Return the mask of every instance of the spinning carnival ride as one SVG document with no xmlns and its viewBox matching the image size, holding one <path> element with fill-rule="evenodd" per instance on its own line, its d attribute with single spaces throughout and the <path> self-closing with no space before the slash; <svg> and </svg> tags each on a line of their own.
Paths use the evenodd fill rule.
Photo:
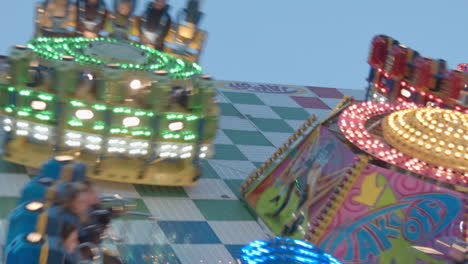
<svg viewBox="0 0 468 264">
<path fill-rule="evenodd" d="M 164 47 L 171 48 L 176 41 L 178 53 L 167 54 L 144 45 L 127 41 L 127 35 L 123 34 L 122 40 L 100 37 L 89 39 L 82 37 L 57 37 L 82 35 L 86 32 L 73 31 L 77 22 L 71 18 L 76 11 L 68 1 L 46 1 L 37 7 L 36 35 L 46 35 L 51 37 L 38 37 L 24 46 L 19 45 L 13 48 L 9 57 L 2 57 L 0 71 L 0 111 L 2 127 L 7 134 L 4 138 L 3 159 L 29 167 L 37 168 L 51 156 L 69 154 L 90 165 L 91 178 L 124 182 L 155 185 L 193 185 L 200 175 L 200 159 L 209 158 L 213 153 L 211 142 L 215 136 L 219 111 L 213 100 L 215 91 L 208 75 L 201 75 L 201 67 L 194 62 L 198 58 L 204 38 L 195 38 L 206 34 L 195 24 L 191 24 L 191 34 L 187 33 L 181 19 L 170 31 L 178 30 L 186 32 L 186 38 L 194 41 L 179 42 L 179 34 L 171 33 Z M 119 14 L 112 15 L 98 4 L 100 15 L 90 22 L 81 16 L 76 20 L 85 19 L 85 30 L 89 30 L 88 23 L 114 23 Z M 181 11 L 187 16 L 194 13 L 198 19 L 201 15 L 197 6 Z M 124 18 L 130 31 L 130 21 L 138 21 L 137 17 L 128 16 Z M 123 3 L 135 5 L 134 1 L 117 1 L 116 5 Z M 65 8 L 63 14 L 57 11 L 61 2 Z M 89 34 L 106 34 L 101 31 Z M 83 11 L 81 5 L 77 5 L 78 10 Z"/>
<path fill-rule="evenodd" d="M 4 159 L 23 165 L 36 168 L 49 157 L 60 154 L 72 154 L 92 167 L 91 178 L 145 184 L 168 185 L 192 185 L 199 176 L 199 160 L 212 155 L 211 142 L 215 137 L 218 109 L 213 100 L 215 92 L 208 76 L 199 75 L 202 69 L 197 64 L 165 54 L 142 45 L 102 38 L 87 39 L 83 38 L 39 38 L 32 41 L 26 46 L 16 46 L 5 64 L 0 86 L 1 109 L 3 128 L 7 134 L 4 144 Z"/>
</svg>

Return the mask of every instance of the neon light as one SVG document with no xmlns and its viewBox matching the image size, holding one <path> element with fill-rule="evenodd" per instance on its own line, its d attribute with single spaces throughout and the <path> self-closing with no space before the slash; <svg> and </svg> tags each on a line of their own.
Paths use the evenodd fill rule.
<svg viewBox="0 0 468 264">
<path fill-rule="evenodd" d="M 443 172 L 447 176 L 442 178 L 437 165 L 424 160 L 418 159 L 399 150 L 390 146 L 386 143 L 371 135 L 366 127 L 366 122 L 373 117 L 391 113 L 398 111 L 411 111 L 420 107 L 412 103 L 382 103 L 370 101 L 356 104 L 349 107 L 341 114 L 339 123 L 340 129 L 348 140 L 364 151 L 386 162 L 400 167 L 423 176 L 430 177 L 438 181 L 453 182 L 454 180 L 459 181 L 463 184 L 466 184 L 466 177 L 463 172 L 456 169 L 440 167 L 447 172 Z M 425 142 L 421 140 L 423 137 L 422 131 L 419 131 L 420 135 L 418 137 L 416 129 L 412 132 L 415 136 L 411 137 L 409 131 L 406 133 L 403 131 L 397 133 L 409 142 L 414 142 L 419 146 L 424 146 Z M 426 122 L 428 128 L 438 133 L 434 125 Z M 460 137 L 460 134 L 452 132 L 454 138 Z M 436 153 L 438 148 L 433 148 Z M 429 144 L 435 143 L 430 140 Z M 437 120 L 432 120 L 438 124 Z M 422 125 L 426 126 L 423 121 Z M 403 122 L 401 125 L 406 126 Z M 450 174 L 447 169 L 451 170 Z M 430 128 L 431 124 L 434 128 Z M 442 147 L 439 151 L 442 152 Z"/>
<path fill-rule="evenodd" d="M 318 264 L 340 264 L 342 263 L 329 254 L 306 242 L 299 243 L 299 241 L 286 238 L 277 237 L 276 239 L 268 241 L 254 241 L 242 248 L 243 253 L 242 257 L 248 264 L 287 263 Z"/>
<path fill-rule="evenodd" d="M 25 96 L 30 96 L 31 95 L 31 91 L 27 90 L 21 90 L 19 93 L 20 95 Z"/>
<path fill-rule="evenodd" d="M 97 110 L 98 111 L 103 111 L 107 110 L 107 106 L 105 105 L 99 104 L 95 104 L 94 106 L 93 104 L 93 109 Z"/>
<path fill-rule="evenodd" d="M 74 127 L 78 127 L 83 126 L 83 122 L 78 120 L 72 120 L 68 122 L 69 125 Z"/>
<path fill-rule="evenodd" d="M 40 94 L 39 93 L 38 98 L 45 101 L 52 101 L 54 97 L 51 95 L 44 94 Z"/>
<path fill-rule="evenodd" d="M 80 101 L 75 100 L 71 100 L 70 103 L 72 106 L 77 107 L 83 107 L 86 105 Z"/>
<path fill-rule="evenodd" d="M 184 79 L 202 72 L 201 67 L 195 63 L 183 60 L 153 49 L 149 49 L 144 45 L 133 43 L 121 42 L 113 39 L 99 38 L 90 39 L 72 38 L 38 38 L 28 43 L 28 47 L 37 54 L 45 59 L 56 60 L 62 60 L 65 55 L 74 57 L 76 63 L 85 64 L 105 65 L 110 63 L 114 63 L 118 67 L 122 69 L 151 70 L 164 70 L 169 73 L 169 77 Z M 146 56 L 146 60 L 143 64 L 123 63 L 87 56 L 83 51 L 87 49 L 89 44 L 94 42 L 122 43 L 141 50 Z"/>
</svg>

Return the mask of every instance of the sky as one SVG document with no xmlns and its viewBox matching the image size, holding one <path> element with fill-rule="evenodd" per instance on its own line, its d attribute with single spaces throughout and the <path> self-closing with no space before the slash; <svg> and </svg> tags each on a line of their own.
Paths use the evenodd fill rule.
<svg viewBox="0 0 468 264">
<path fill-rule="evenodd" d="M 201 25 L 209 34 L 200 63 L 206 73 L 213 75 L 215 79 L 237 81 L 359 89 L 364 89 L 369 68 L 366 62 L 372 37 L 378 34 L 385 34 L 394 38 L 425 56 L 445 59 L 453 69 L 459 63 L 468 62 L 468 32 L 466 20 L 468 8 L 468 0 L 397 0 L 389 1 L 367 0 L 288 0 L 204 0 L 202 8 L 206 14 Z M 33 6 L 38 1 L 28 0 L 1 0 L 0 15 L 0 31 L 4 34 L 0 39 L 0 54 L 6 54 L 12 45 L 25 43 L 32 37 L 33 21 Z M 174 12 L 184 5 L 186 0 L 168 0 Z M 145 6 L 146 1 L 139 1 L 138 12 Z"/>
</svg>

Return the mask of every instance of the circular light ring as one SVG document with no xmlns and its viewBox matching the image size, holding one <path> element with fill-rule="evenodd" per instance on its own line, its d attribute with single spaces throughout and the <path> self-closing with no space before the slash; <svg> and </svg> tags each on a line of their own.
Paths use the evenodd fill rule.
<svg viewBox="0 0 468 264">
<path fill-rule="evenodd" d="M 455 169 L 464 172 L 468 172 L 468 138 L 467 134 L 468 130 L 468 115 L 456 111 L 444 109 L 427 109 L 404 110 L 396 112 L 387 116 L 382 124 L 384 137 L 387 142 L 404 153 L 409 155 L 432 163 L 437 165 Z"/>
<path fill-rule="evenodd" d="M 376 116 L 387 114 L 406 109 L 416 109 L 420 107 L 412 103 L 405 102 L 401 103 L 386 103 L 373 101 L 369 101 L 355 104 L 344 110 L 340 116 L 339 125 L 342 132 L 347 139 L 361 149 L 371 155 L 391 164 L 426 177 L 432 178 L 438 181 L 447 182 L 453 184 L 459 184 L 463 186 L 467 186 L 468 178 L 468 173 L 456 170 L 452 168 L 448 168 L 431 163 L 406 154 L 392 147 L 386 143 L 372 136 L 367 130 L 365 125 L 368 120 Z"/>
<path fill-rule="evenodd" d="M 310 264 L 308 263 L 338 264 L 343 263 L 329 254 L 321 250 L 317 247 L 309 243 L 300 240 L 294 239 L 277 237 L 276 239 L 269 241 L 265 241 L 257 240 L 250 243 L 242 248 L 242 258 L 248 263 L 254 264 L 267 263 L 297 263 Z"/>
<path fill-rule="evenodd" d="M 106 65 L 110 63 L 115 64 L 118 68 L 126 70 L 157 71 L 167 71 L 170 77 L 175 78 L 185 79 L 197 74 L 200 74 L 202 70 L 198 64 L 184 60 L 148 47 L 140 44 L 120 41 L 101 37 L 97 38 L 89 39 L 81 37 L 73 38 L 52 38 L 40 37 L 29 42 L 27 46 L 38 55 L 45 59 L 58 61 L 63 60 L 63 56 L 73 56 L 78 64 L 83 64 Z M 125 44 L 140 50 L 146 57 L 144 63 L 118 63 L 99 58 L 88 56 L 85 52 L 89 44 L 95 42 L 104 42 Z"/>
</svg>

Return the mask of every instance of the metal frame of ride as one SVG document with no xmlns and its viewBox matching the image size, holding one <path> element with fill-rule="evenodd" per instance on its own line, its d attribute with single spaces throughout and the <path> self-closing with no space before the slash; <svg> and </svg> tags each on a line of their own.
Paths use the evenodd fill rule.
<svg viewBox="0 0 468 264">
<path fill-rule="evenodd" d="M 468 113 L 468 76 L 462 63 L 456 70 L 451 70 L 447 68 L 447 64 L 443 59 L 436 60 L 428 57 L 424 57 L 414 50 L 385 35 L 377 35 L 372 41 L 369 53 L 368 63 L 371 67 L 369 76 L 367 80 L 369 83 L 366 94 L 366 100 L 380 100 L 394 102 L 413 102 L 417 104 L 433 107 L 437 107 L 453 109 L 461 112 Z"/>
</svg>

